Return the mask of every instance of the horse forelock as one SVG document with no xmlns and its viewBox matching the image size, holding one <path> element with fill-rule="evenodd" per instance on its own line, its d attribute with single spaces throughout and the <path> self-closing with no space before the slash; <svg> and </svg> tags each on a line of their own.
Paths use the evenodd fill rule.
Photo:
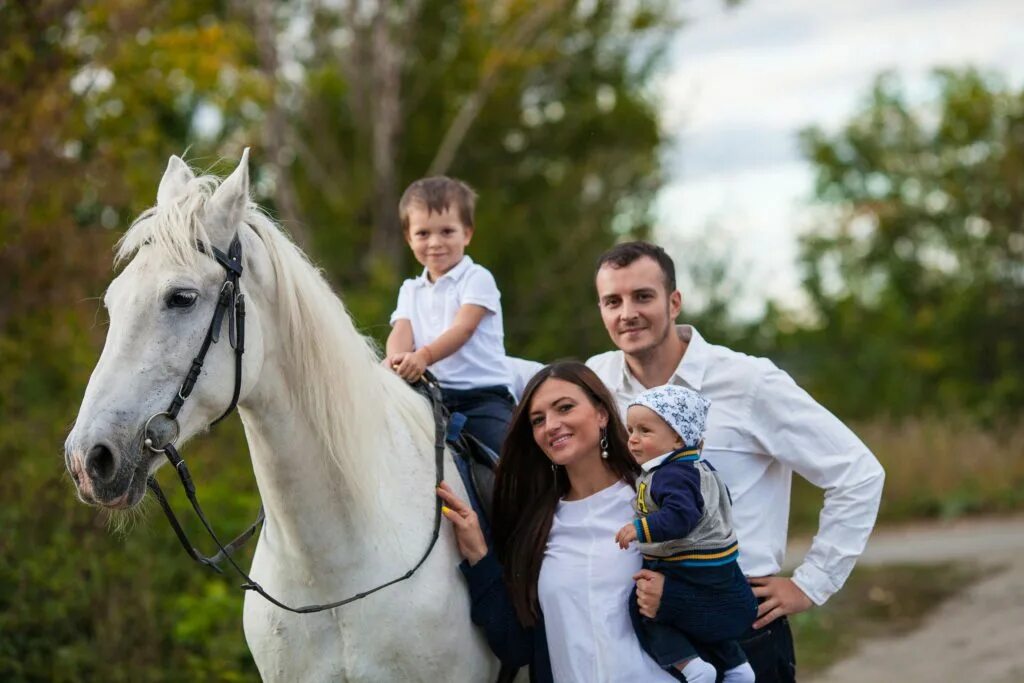
<svg viewBox="0 0 1024 683">
<path fill-rule="evenodd" d="M 266 297 L 275 304 L 271 313 L 284 350 L 284 371 L 295 409 L 305 416 L 323 446 L 327 459 L 337 470 L 348 495 L 356 505 L 365 504 L 378 489 L 376 460 L 390 456 L 376 451 L 389 445 L 380 438 L 390 432 L 389 417 L 406 424 L 418 450 L 427 454 L 432 440 L 432 421 L 421 399 L 396 376 L 379 369 L 380 356 L 373 341 L 359 333 L 345 307 L 321 273 L 302 252 L 258 206 L 251 202 L 239 227 L 247 249 L 263 248 L 272 266 L 275 290 Z M 168 204 L 152 208 L 140 215 L 117 244 L 115 264 L 130 259 L 144 244 L 159 250 L 175 265 L 194 269 L 205 255 L 196 249 L 196 242 L 210 243 L 210 233 L 202 223 L 205 205 L 221 181 L 213 176 L 200 176 L 189 182 L 184 193 Z M 243 271 L 243 286 L 253 287 L 259 284 Z M 254 233 L 255 239 L 244 239 L 246 227 Z M 251 261 L 252 255 L 243 251 L 243 260 Z"/>
<path fill-rule="evenodd" d="M 193 269 L 202 255 L 195 249 L 197 242 L 210 243 L 210 235 L 203 221 L 206 204 L 221 181 L 216 176 L 199 176 L 190 181 L 182 194 L 170 202 L 150 208 L 139 215 L 115 246 L 115 266 L 130 259 L 143 245 L 151 245 L 167 257 L 173 264 Z"/>
</svg>

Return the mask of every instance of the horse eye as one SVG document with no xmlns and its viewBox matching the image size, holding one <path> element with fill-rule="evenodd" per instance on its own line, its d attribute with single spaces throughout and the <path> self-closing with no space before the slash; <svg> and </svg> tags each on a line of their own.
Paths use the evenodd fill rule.
<svg viewBox="0 0 1024 683">
<path fill-rule="evenodd" d="M 196 301 L 199 293 L 195 290 L 176 290 L 170 293 L 167 298 L 166 303 L 169 308 L 187 308 L 192 306 Z"/>
</svg>

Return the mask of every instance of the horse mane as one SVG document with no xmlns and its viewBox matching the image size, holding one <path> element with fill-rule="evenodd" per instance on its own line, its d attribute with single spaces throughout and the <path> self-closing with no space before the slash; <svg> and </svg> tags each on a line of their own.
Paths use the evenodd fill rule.
<svg viewBox="0 0 1024 683">
<path fill-rule="evenodd" d="M 379 489 L 378 472 L 381 459 L 387 468 L 392 453 L 379 451 L 390 443 L 380 437 L 389 431 L 388 414 L 406 423 L 419 453 L 429 453 L 433 438 L 433 423 L 424 401 L 398 377 L 380 366 L 380 354 L 372 340 L 358 332 L 341 299 L 333 291 L 320 270 L 305 255 L 256 204 L 249 202 L 243 221 L 259 239 L 244 240 L 243 261 L 250 250 L 262 243 L 275 274 L 276 325 L 283 340 L 284 364 L 296 410 L 305 415 L 322 444 L 331 464 L 337 468 L 346 493 L 364 510 Z M 202 219 L 205 204 L 221 181 L 214 176 L 201 176 L 191 180 L 182 196 L 164 206 L 155 207 L 142 213 L 116 245 L 115 265 L 131 258 L 144 244 L 159 250 L 176 265 L 195 268 L 200 258 L 211 258 L 196 248 L 196 242 L 211 243 Z"/>
</svg>

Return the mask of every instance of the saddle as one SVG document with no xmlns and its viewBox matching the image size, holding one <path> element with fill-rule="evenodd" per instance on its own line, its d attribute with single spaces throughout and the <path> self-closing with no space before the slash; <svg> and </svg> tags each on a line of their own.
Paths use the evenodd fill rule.
<svg viewBox="0 0 1024 683">
<path fill-rule="evenodd" d="M 465 415 L 457 412 L 450 415 L 443 406 L 439 406 L 446 423 L 446 443 L 453 457 L 453 461 L 466 489 L 470 504 L 479 517 L 482 530 L 490 543 L 490 524 L 495 476 L 499 455 L 463 429 L 467 419 Z M 410 386 L 432 403 L 435 399 L 428 387 L 428 382 L 437 385 L 437 380 L 427 371 L 424 376 L 424 381 L 418 381 Z"/>
<path fill-rule="evenodd" d="M 447 443 L 452 453 L 454 462 L 465 486 L 470 503 L 480 520 L 485 536 L 490 542 L 490 525 L 495 477 L 495 471 L 498 461 L 498 455 L 468 432 L 463 430 L 466 420 L 463 414 L 456 412 L 449 416 L 447 432 Z"/>
</svg>

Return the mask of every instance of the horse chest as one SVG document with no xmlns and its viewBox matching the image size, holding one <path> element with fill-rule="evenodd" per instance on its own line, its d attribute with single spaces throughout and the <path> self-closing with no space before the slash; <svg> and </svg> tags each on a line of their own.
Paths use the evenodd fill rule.
<svg viewBox="0 0 1024 683">
<path fill-rule="evenodd" d="M 264 681 L 338 681 L 368 683 L 372 681 L 463 681 L 494 680 L 497 664 L 477 630 L 469 622 L 468 592 L 456 573 L 454 559 L 441 552 L 425 564 L 413 579 L 346 606 L 319 613 L 300 615 L 281 610 L 254 594 L 246 593 L 244 615 L 245 638 Z M 261 564 L 265 585 L 278 585 L 277 580 L 288 583 L 286 573 L 276 572 L 258 551 L 256 563 Z M 380 582 L 380 572 L 355 582 L 363 586 Z M 334 597 L 330 590 L 319 598 Z"/>
</svg>

